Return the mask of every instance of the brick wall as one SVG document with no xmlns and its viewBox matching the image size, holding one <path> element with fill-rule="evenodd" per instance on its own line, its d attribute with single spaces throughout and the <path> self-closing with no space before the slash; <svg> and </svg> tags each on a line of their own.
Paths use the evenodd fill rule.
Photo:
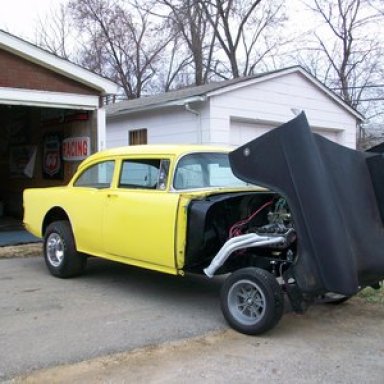
<svg viewBox="0 0 384 384">
<path fill-rule="evenodd" d="M 90 95 L 98 95 L 99 93 L 95 90 L 66 77 L 56 73 L 48 69 L 17 56 L 4 50 L 0 49 L 0 87 L 21 88 L 48 91 L 74 93 Z"/>
</svg>

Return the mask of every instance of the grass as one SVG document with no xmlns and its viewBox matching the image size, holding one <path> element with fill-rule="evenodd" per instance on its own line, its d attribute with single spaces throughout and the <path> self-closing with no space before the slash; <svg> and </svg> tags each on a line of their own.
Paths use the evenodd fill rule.
<svg viewBox="0 0 384 384">
<path fill-rule="evenodd" d="M 381 288 L 378 290 L 368 287 L 359 292 L 357 296 L 370 303 L 380 303 L 384 304 L 384 284 L 382 281 L 381 284 Z"/>
</svg>

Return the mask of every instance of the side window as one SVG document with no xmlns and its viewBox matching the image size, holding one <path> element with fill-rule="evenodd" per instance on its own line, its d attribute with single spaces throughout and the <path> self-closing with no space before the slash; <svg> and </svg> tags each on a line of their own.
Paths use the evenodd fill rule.
<svg viewBox="0 0 384 384">
<path fill-rule="evenodd" d="M 119 183 L 119 187 L 126 188 L 165 189 L 168 168 L 163 165 L 164 160 L 154 159 L 145 159 L 141 160 L 123 160 Z"/>
<path fill-rule="evenodd" d="M 111 184 L 113 176 L 114 168 L 114 161 L 105 161 L 94 165 L 86 169 L 79 177 L 74 184 L 75 187 L 81 187 L 104 188 L 109 188 Z"/>
</svg>

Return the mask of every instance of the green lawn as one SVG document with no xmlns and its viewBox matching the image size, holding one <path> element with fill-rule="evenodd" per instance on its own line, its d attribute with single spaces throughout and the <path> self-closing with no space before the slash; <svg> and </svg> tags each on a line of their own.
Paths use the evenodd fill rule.
<svg viewBox="0 0 384 384">
<path fill-rule="evenodd" d="M 378 290 L 368 287 L 362 290 L 357 296 L 363 299 L 368 302 L 373 303 L 383 303 L 384 305 L 384 286 L 382 281 L 381 286 L 382 287 Z"/>
</svg>

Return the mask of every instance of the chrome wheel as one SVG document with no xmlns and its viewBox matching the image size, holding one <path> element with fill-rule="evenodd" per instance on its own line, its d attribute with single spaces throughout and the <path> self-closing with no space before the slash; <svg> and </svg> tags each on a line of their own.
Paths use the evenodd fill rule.
<svg viewBox="0 0 384 384">
<path fill-rule="evenodd" d="M 260 321 L 264 317 L 266 306 L 266 301 L 264 293 L 256 283 L 250 280 L 244 280 L 240 280 L 233 284 L 228 293 L 228 307 L 229 311 L 235 320 L 245 325 L 252 325 Z"/>
<path fill-rule="evenodd" d="M 86 264 L 86 257 L 77 251 L 71 226 L 69 222 L 65 220 L 58 220 L 49 224 L 45 231 L 44 238 L 44 256 L 46 264 L 51 274 L 57 277 L 66 278 L 79 275 L 84 272 Z"/>
<path fill-rule="evenodd" d="M 64 243 L 61 237 L 56 233 L 51 233 L 47 239 L 46 244 L 46 255 L 49 262 L 52 266 L 56 267 L 60 266 L 63 261 L 64 257 Z"/>
</svg>

